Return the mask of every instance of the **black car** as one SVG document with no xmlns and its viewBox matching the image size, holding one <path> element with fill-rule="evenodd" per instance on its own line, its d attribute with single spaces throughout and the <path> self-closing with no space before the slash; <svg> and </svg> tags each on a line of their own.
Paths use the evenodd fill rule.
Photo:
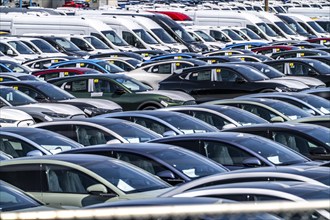
<svg viewBox="0 0 330 220">
<path fill-rule="evenodd" d="M 320 61 L 330 66 L 330 55 L 326 56 L 304 56 L 304 58 L 313 59 Z"/>
<path fill-rule="evenodd" d="M 282 59 L 298 57 L 311 56 L 325 56 L 329 55 L 329 53 L 321 50 L 313 49 L 302 49 L 298 50 L 290 50 L 273 53 L 271 56 L 271 58 L 276 59 Z"/>
<path fill-rule="evenodd" d="M 69 154 L 93 154 L 115 158 L 132 164 L 139 167 L 152 174 L 157 176 L 172 185 L 176 185 L 206 176 L 227 172 L 227 169 L 217 163 L 194 152 L 178 147 L 166 144 L 148 143 L 138 144 L 130 143 L 128 144 L 120 144 L 100 145 L 92 147 L 86 147 L 81 150 L 75 151 L 67 151 L 62 153 Z"/>
<path fill-rule="evenodd" d="M 296 165 L 309 165 L 314 166 L 324 164 L 320 162 L 315 162 L 300 154 L 280 144 L 265 138 L 254 135 L 244 133 L 232 132 L 209 132 L 211 133 L 197 134 L 191 134 L 167 137 L 148 141 L 154 143 L 164 143 L 179 146 L 196 152 L 216 161 L 231 170 L 241 169 L 251 167 L 275 166 Z"/>
<path fill-rule="evenodd" d="M 187 93 L 194 97 L 198 103 L 219 99 L 236 97 L 241 95 L 261 92 L 282 91 L 297 91 L 308 88 L 304 85 L 301 87 L 294 83 L 281 81 L 275 81 L 270 79 L 257 70 L 253 68 L 237 64 L 214 64 L 216 65 L 211 65 L 189 68 L 184 69 L 172 75 L 166 79 L 160 82 L 159 90 L 169 90 L 182 91 Z"/>
<path fill-rule="evenodd" d="M 262 136 L 282 144 L 314 160 L 330 160 L 330 129 L 321 126 L 315 125 L 295 123 L 271 123 L 273 124 L 254 125 L 227 129 L 224 131 L 241 132 L 248 133 L 257 135 Z"/>
<path fill-rule="evenodd" d="M 300 58 L 289 58 L 287 59 L 269 61 L 263 62 L 266 64 L 273 67 L 283 73 L 287 75 L 298 76 L 310 76 L 318 79 L 325 83 L 328 88 L 330 85 L 330 66 L 320 61 L 312 59 Z"/>
</svg>

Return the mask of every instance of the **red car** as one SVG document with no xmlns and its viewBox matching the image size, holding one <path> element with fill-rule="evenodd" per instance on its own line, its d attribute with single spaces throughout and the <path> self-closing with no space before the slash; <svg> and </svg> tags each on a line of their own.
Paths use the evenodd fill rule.
<svg viewBox="0 0 330 220">
<path fill-rule="evenodd" d="M 330 38 L 328 37 L 324 37 L 320 38 L 316 38 L 310 39 L 305 40 L 311 43 L 316 43 L 327 46 L 329 47 L 330 45 Z"/>
<path fill-rule="evenodd" d="M 53 78 L 71 76 L 75 75 L 90 74 L 96 74 L 94 73 L 100 74 L 104 74 L 96 70 L 88 68 L 78 68 L 74 67 L 72 68 L 62 68 L 48 69 L 37 71 L 32 72 L 31 74 L 46 81 L 47 81 Z"/>
<path fill-rule="evenodd" d="M 274 45 L 270 46 L 265 46 L 253 48 L 252 51 L 258 54 L 268 55 L 274 53 L 284 51 L 290 50 L 299 49 L 298 47 L 286 45 Z"/>
<path fill-rule="evenodd" d="M 81 1 L 77 2 L 77 1 L 68 0 L 70 1 L 66 1 L 65 4 L 62 5 L 62 7 L 68 7 L 81 8 L 85 8 L 89 7 L 89 4 L 87 2 Z"/>
</svg>

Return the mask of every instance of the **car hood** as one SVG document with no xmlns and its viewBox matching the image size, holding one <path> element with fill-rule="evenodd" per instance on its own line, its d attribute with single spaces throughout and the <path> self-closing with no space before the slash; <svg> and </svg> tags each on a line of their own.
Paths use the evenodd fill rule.
<svg viewBox="0 0 330 220">
<path fill-rule="evenodd" d="M 291 88 L 301 90 L 310 88 L 307 85 L 301 82 L 295 81 L 292 80 L 292 81 L 287 80 L 287 81 L 276 79 L 268 79 L 270 80 L 259 81 L 257 82 L 266 83 L 278 83 L 283 85 L 284 86 Z"/>
<path fill-rule="evenodd" d="M 42 205 L 40 206 L 39 206 L 31 208 L 22 209 L 18 210 L 15 210 L 15 212 L 30 212 L 45 211 L 55 211 L 59 209 L 50 207 L 47 206 Z"/>
<path fill-rule="evenodd" d="M 31 104 L 19 106 L 20 107 L 26 107 L 30 108 L 30 107 L 46 109 L 50 110 L 57 113 L 72 115 L 85 114 L 80 109 L 74 106 L 69 105 L 65 104 L 49 103 L 33 103 L 35 104 Z"/>
<path fill-rule="evenodd" d="M 1 108 L 0 111 L 0 118 L 5 119 L 10 119 L 18 121 L 27 120 L 33 120 L 33 119 L 30 115 L 23 111 L 17 109 Z"/>
<path fill-rule="evenodd" d="M 153 94 L 166 96 L 172 99 L 173 100 L 185 101 L 196 100 L 193 97 L 186 93 L 179 91 L 161 90 L 153 90 L 151 91 L 137 92 L 137 94 Z"/>
<path fill-rule="evenodd" d="M 122 107 L 116 103 L 109 100 L 99 99 L 80 98 L 79 98 L 74 98 L 76 99 L 64 100 L 58 101 L 61 103 L 85 103 L 89 105 L 91 105 L 98 108 L 109 109 L 122 109 Z"/>
<path fill-rule="evenodd" d="M 291 76 L 287 76 L 280 79 L 287 80 L 285 79 L 295 80 L 303 83 L 311 87 L 315 87 L 324 86 L 325 88 L 325 82 L 324 84 L 321 80 L 311 77 L 302 77 L 298 76 L 300 77 Z"/>
</svg>

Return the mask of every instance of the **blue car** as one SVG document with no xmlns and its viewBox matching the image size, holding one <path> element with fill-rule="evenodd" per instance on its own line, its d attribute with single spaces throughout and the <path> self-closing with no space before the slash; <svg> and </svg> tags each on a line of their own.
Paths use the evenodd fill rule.
<svg viewBox="0 0 330 220">
<path fill-rule="evenodd" d="M 144 61 L 147 62 L 149 62 L 154 61 L 168 59 L 178 59 L 185 58 L 189 59 L 190 58 L 195 58 L 202 57 L 204 56 L 196 53 L 170 53 L 172 54 L 168 54 L 156 56 L 151 57 L 148 61 Z"/>
<path fill-rule="evenodd" d="M 109 74 L 124 72 L 124 70 L 120 68 L 115 65 L 103 60 L 93 59 L 79 59 L 75 60 L 71 60 L 55 63 L 48 68 L 51 69 L 63 67 L 82 67 L 87 68 L 94 69 L 100 72 L 105 73 L 111 73 Z"/>
<path fill-rule="evenodd" d="M 254 47 L 259 47 L 269 45 L 268 43 L 258 42 L 245 42 L 243 43 L 237 43 L 226 45 L 227 46 L 223 48 L 223 50 L 232 49 L 250 49 Z"/>
</svg>

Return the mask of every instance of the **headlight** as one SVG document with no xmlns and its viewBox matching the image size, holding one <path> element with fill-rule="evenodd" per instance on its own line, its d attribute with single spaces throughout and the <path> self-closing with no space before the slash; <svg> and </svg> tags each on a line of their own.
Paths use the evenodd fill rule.
<svg viewBox="0 0 330 220">
<path fill-rule="evenodd" d="M 274 89 L 278 92 L 285 92 L 296 91 L 296 89 L 294 89 L 287 87 L 277 87 Z"/>
<path fill-rule="evenodd" d="M 41 112 L 47 116 L 44 117 L 47 119 L 46 117 L 49 116 L 47 117 L 56 118 L 67 118 L 71 115 L 67 114 L 63 114 L 54 112 Z"/>
<path fill-rule="evenodd" d="M 175 48 L 171 48 L 171 52 L 176 53 L 178 53 L 180 50 L 181 49 Z"/>
<path fill-rule="evenodd" d="M 170 105 L 182 105 L 183 103 L 183 101 L 179 100 L 165 99 L 161 99 L 160 104 L 161 104 L 165 107 L 169 106 Z"/>
<path fill-rule="evenodd" d="M 117 112 L 120 110 L 116 109 L 108 109 L 100 108 L 92 107 L 88 107 L 83 110 L 85 114 L 86 113 L 89 116 L 94 116 L 108 113 Z"/>
<path fill-rule="evenodd" d="M 192 50 L 195 52 L 201 52 L 202 50 L 203 49 L 195 45 L 192 44 L 190 45 Z"/>
</svg>

